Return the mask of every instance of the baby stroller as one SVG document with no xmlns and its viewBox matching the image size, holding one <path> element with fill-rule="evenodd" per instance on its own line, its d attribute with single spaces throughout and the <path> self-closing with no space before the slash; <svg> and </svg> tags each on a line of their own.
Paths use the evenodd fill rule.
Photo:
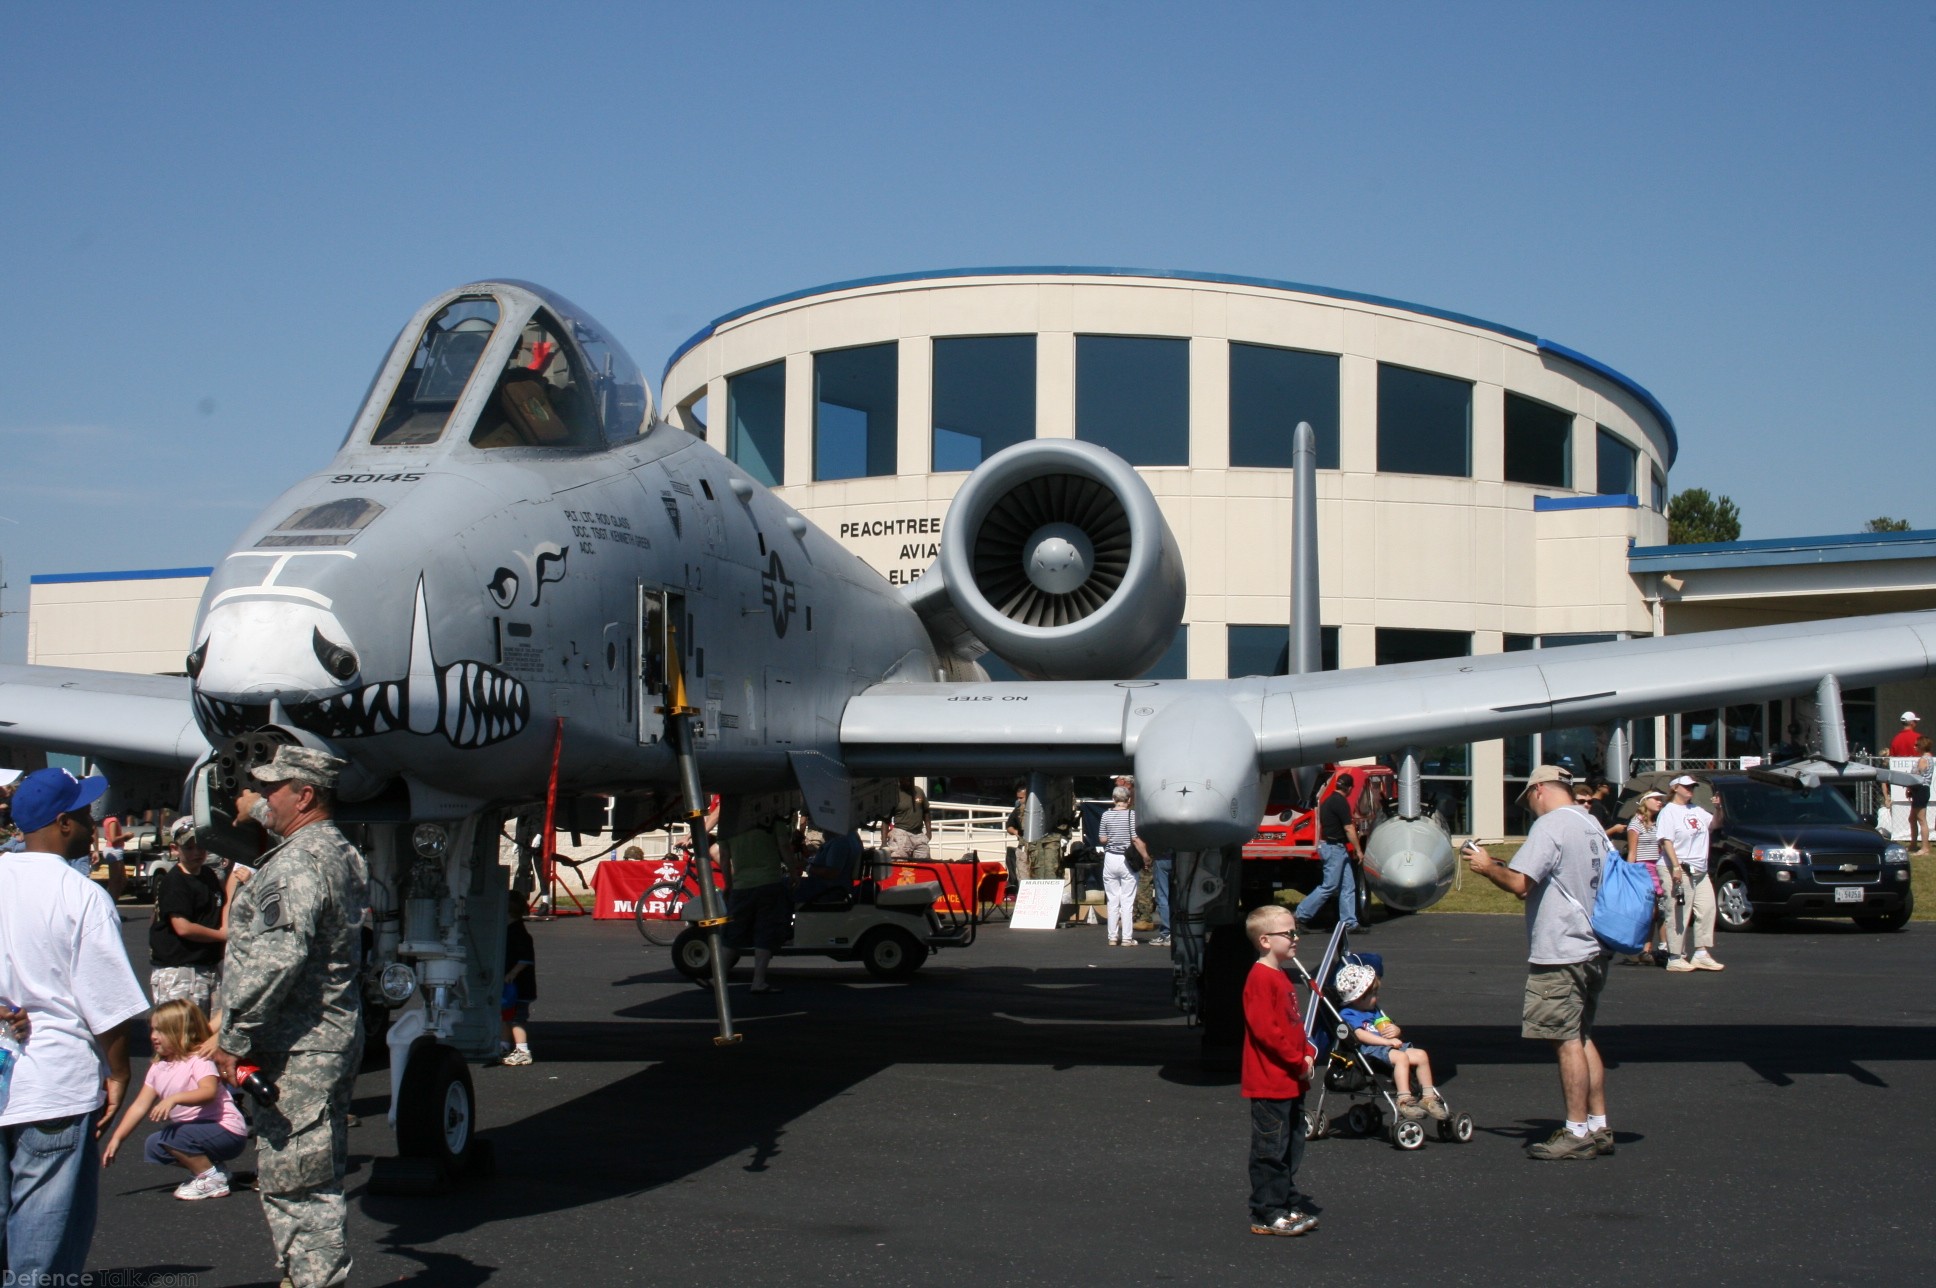
<svg viewBox="0 0 1936 1288">
<path fill-rule="evenodd" d="M 1335 1093 L 1347 1099 L 1346 1129 L 1355 1136 L 1384 1135 L 1400 1150 L 1418 1150 L 1426 1140 L 1426 1121 L 1402 1117 L 1398 1111 L 1396 1085 L 1389 1065 L 1366 1056 L 1350 1025 L 1344 1021 L 1336 995 L 1336 973 L 1348 964 L 1367 967 L 1383 977 L 1381 955 L 1338 952 L 1335 936 L 1321 988 L 1299 963 L 1298 970 L 1310 987 L 1312 1012 L 1318 1018 L 1311 1038 L 1318 1051 L 1315 1061 L 1318 1102 L 1304 1111 L 1306 1138 L 1313 1141 L 1332 1134 L 1332 1123 L 1324 1113 L 1325 1099 Z M 1435 1124 L 1441 1142 L 1468 1143 L 1474 1134 L 1474 1121 L 1469 1113 L 1455 1111 Z"/>
</svg>

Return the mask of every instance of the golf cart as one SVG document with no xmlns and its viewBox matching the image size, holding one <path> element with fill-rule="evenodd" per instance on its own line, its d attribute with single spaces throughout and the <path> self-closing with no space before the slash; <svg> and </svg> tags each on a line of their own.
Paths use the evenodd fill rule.
<svg viewBox="0 0 1936 1288">
<path fill-rule="evenodd" d="M 839 961 L 858 961 L 877 979 L 896 981 L 909 979 L 936 949 L 967 946 L 975 939 L 979 911 L 971 900 L 963 911 L 943 902 L 944 876 L 933 864 L 898 862 L 868 866 L 889 879 L 871 874 L 842 887 L 821 889 L 795 910 L 788 938 L 775 957 L 822 956 Z M 700 899 L 689 899 L 681 911 L 686 924 L 671 946 L 675 968 L 697 984 L 711 985 L 711 941 L 699 925 Z M 895 885 L 891 879 L 896 876 L 926 878 Z M 740 954 L 729 948 L 729 971 Z"/>
</svg>

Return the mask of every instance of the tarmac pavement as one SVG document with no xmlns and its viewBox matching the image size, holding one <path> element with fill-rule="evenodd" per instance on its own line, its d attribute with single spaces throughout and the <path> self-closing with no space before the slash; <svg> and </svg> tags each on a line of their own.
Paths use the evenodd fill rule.
<svg viewBox="0 0 1936 1288">
<path fill-rule="evenodd" d="M 1386 955 L 1385 1008 L 1431 1056 L 1450 1103 L 1478 1119 L 1476 1139 L 1403 1154 L 1382 1140 L 1334 1138 L 1311 1143 L 1299 1182 L 1321 1205 L 1321 1229 L 1299 1240 L 1248 1234 L 1245 1115 L 1233 1075 L 1200 1060 L 1197 1034 L 1173 1013 L 1166 951 L 1107 949 L 1102 928 L 1026 933 L 991 924 L 972 948 L 937 955 L 909 985 L 876 984 L 859 966 L 793 958 L 775 966 L 780 996 L 750 997 L 741 968 L 733 994 L 744 1045 L 716 1049 L 709 993 L 682 980 L 628 923 L 534 922 L 540 978 L 531 1067 L 474 1069 L 482 1129 L 496 1143 L 497 1176 L 435 1198 L 366 1195 L 370 1157 L 392 1153 L 383 1070 L 359 1080 L 349 1190 L 357 1285 L 852 1284 L 1144 1283 L 1319 1273 L 1342 1283 L 1936 1283 L 1936 1237 L 1927 1202 L 1936 1132 L 1935 925 L 1876 936 L 1830 922 L 1720 940 L 1723 974 L 1614 967 L 1600 1015 L 1617 1156 L 1583 1163 L 1531 1163 L 1521 1147 L 1556 1127 L 1562 1106 L 1550 1049 L 1518 1038 L 1524 938 L 1519 918 L 1443 914 L 1387 921 L 1358 945 Z M 135 1272 L 120 1283 L 275 1285 L 267 1228 L 252 1193 L 189 1205 L 170 1197 L 180 1173 L 141 1163 L 137 1139 L 106 1174 L 92 1267 Z M 124 909 L 131 957 L 145 973 L 147 910 Z"/>
</svg>

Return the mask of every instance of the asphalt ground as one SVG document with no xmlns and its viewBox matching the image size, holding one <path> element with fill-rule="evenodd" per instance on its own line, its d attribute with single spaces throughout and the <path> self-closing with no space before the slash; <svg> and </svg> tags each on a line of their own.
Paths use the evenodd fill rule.
<svg viewBox="0 0 1936 1288">
<path fill-rule="evenodd" d="M 573 919 L 534 925 L 542 993 L 533 1013 L 534 1066 L 475 1070 L 482 1128 L 496 1144 L 497 1175 L 436 1198 L 367 1195 L 370 1158 L 391 1152 L 384 1071 L 359 1080 L 349 1190 L 357 1284 L 619 1284 L 1141 1283 L 1320 1273 L 1346 1283 L 1936 1283 L 1936 1230 L 1927 1211 L 1936 1105 L 1936 925 L 1876 936 L 1832 923 L 1721 939 L 1727 972 L 1684 975 L 1616 966 L 1600 1013 L 1618 1155 L 1585 1163 L 1532 1163 L 1521 1147 L 1556 1127 L 1562 1106 L 1549 1049 L 1518 1037 L 1524 937 L 1519 918 L 1436 914 L 1386 922 L 1360 944 L 1387 957 L 1386 1009 L 1431 1053 L 1448 1100 L 1478 1120 L 1475 1140 L 1402 1153 L 1380 1139 L 1313 1141 L 1299 1181 L 1321 1206 L 1321 1229 L 1301 1239 L 1256 1238 L 1247 1231 L 1246 1117 L 1233 1074 L 1204 1065 L 1196 1034 L 1173 1013 L 1165 951 L 1107 949 L 1102 928 L 1025 933 L 992 925 L 972 948 L 940 954 L 909 985 L 876 984 L 858 966 L 795 958 L 775 967 L 778 997 L 732 989 L 745 1044 L 716 1049 L 709 993 L 685 982 L 625 924 Z M 141 1163 L 138 1138 L 106 1175 L 92 1267 L 191 1276 L 198 1287 L 276 1283 L 265 1223 L 252 1193 L 190 1205 L 170 1197 L 180 1173 Z M 145 965 L 146 909 L 125 911 L 132 960 Z"/>
</svg>

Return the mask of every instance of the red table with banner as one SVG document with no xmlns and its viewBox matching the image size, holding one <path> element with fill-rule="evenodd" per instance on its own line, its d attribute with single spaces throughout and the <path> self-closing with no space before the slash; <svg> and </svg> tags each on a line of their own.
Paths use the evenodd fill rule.
<svg viewBox="0 0 1936 1288">
<path fill-rule="evenodd" d="M 660 881 L 677 879 L 682 872 L 681 866 L 669 859 L 634 861 L 605 859 L 594 871 L 595 919 L 614 919 L 629 920 L 634 918 L 637 900 Z"/>
</svg>

